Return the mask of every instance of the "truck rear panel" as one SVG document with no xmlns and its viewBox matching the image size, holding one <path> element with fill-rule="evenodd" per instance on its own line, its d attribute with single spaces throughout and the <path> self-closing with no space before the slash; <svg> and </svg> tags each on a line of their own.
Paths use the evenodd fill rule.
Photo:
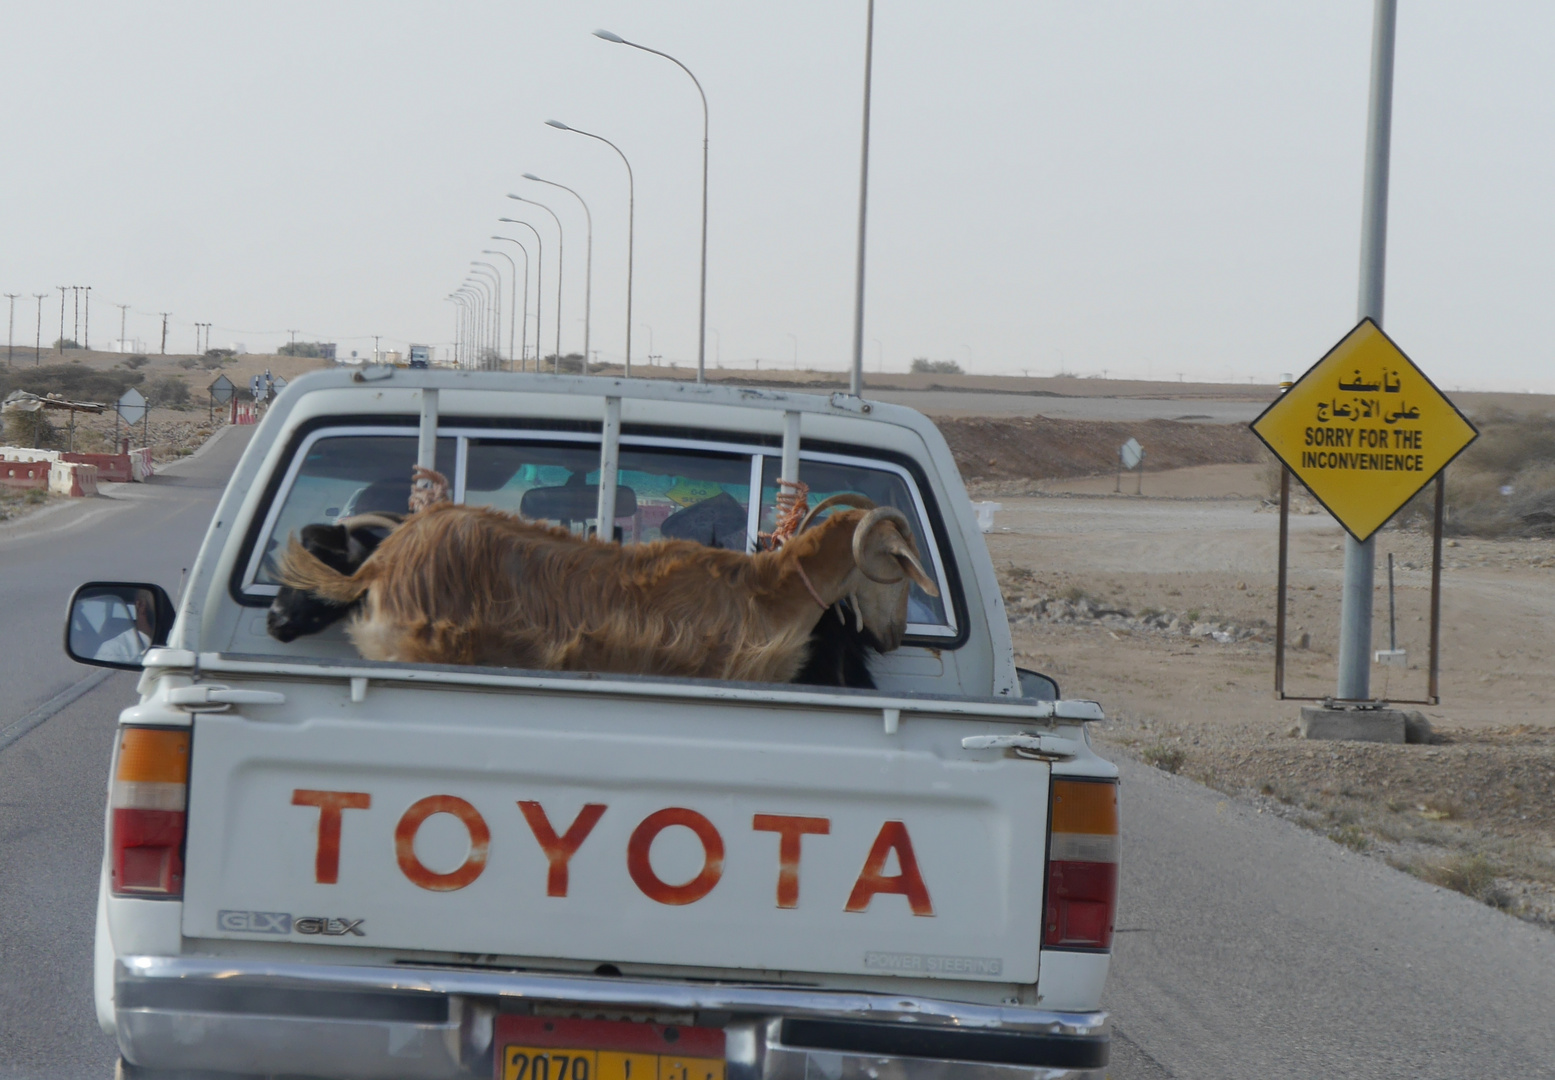
<svg viewBox="0 0 1555 1080">
<path fill-rule="evenodd" d="M 403 950 L 788 972 L 888 975 L 1029 984 L 1037 982 L 1049 776 L 1047 763 L 960 745 L 965 735 L 1017 730 L 1016 726 L 912 712 L 888 735 L 880 710 L 622 697 L 605 692 L 447 693 L 410 687 L 376 686 L 356 704 L 340 684 L 292 682 L 284 705 L 196 717 L 193 738 L 183 932 L 190 938 L 309 942 Z"/>
</svg>

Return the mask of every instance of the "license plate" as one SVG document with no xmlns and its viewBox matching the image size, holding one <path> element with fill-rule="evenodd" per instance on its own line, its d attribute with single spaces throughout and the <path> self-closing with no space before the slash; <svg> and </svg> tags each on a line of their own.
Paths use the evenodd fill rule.
<svg viewBox="0 0 1555 1080">
<path fill-rule="evenodd" d="M 721 1029 L 620 1021 L 514 1016 L 500 1016 L 497 1020 L 495 1074 L 498 1080 L 725 1080 L 725 1036 Z"/>
</svg>

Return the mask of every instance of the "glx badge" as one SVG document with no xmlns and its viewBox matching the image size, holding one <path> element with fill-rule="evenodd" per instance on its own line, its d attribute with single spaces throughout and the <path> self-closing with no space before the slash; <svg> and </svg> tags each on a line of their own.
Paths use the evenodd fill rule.
<svg viewBox="0 0 1555 1080">
<path fill-rule="evenodd" d="M 289 913 L 229 910 L 220 910 L 218 914 L 218 926 L 221 931 L 286 935 L 292 933 L 311 936 L 367 936 L 361 928 L 365 920 L 316 916 L 294 917 Z"/>
</svg>

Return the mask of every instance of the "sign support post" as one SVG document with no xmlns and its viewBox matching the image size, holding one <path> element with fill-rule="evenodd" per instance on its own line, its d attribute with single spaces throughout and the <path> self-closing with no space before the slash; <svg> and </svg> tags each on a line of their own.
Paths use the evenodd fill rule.
<svg viewBox="0 0 1555 1080">
<path fill-rule="evenodd" d="M 1375 0 L 1371 76 L 1364 189 L 1357 321 L 1370 318 L 1381 327 L 1384 302 L 1387 208 L 1390 154 L 1391 106 L 1397 0 Z M 1340 623 L 1337 690 L 1336 698 L 1343 701 L 1368 701 L 1370 697 L 1371 630 L 1376 539 L 1370 536 L 1363 542 L 1346 535 Z"/>
</svg>

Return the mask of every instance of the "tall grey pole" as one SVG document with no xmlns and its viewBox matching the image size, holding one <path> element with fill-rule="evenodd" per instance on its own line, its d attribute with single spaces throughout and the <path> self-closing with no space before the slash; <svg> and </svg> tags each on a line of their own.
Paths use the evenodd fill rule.
<svg viewBox="0 0 1555 1080">
<path fill-rule="evenodd" d="M 1375 0 L 1370 96 L 1367 137 L 1358 300 L 1358 320 L 1370 317 L 1380 326 L 1383 318 L 1392 90 L 1396 15 L 1396 0 Z M 1337 698 L 1347 700 L 1369 700 L 1375 548 L 1375 536 L 1363 544 L 1346 535 L 1340 623 Z"/>
<path fill-rule="evenodd" d="M 543 241 L 537 229 L 530 223 L 509 218 L 499 218 L 499 222 L 521 225 L 529 229 L 535 236 L 537 245 L 536 266 L 535 297 L 536 323 L 536 372 L 539 370 L 542 301 L 543 297 Z M 527 323 L 527 291 L 526 293 L 526 325 Z"/>
<path fill-rule="evenodd" d="M 703 145 L 700 284 L 697 383 L 705 383 L 706 292 L 707 282 L 707 247 L 709 114 L 706 96 L 697 78 L 683 63 L 666 53 L 627 40 L 606 30 L 595 30 L 594 35 L 604 40 L 622 44 L 663 57 L 675 64 L 691 78 L 698 91 L 704 109 L 704 132 Z"/>
<path fill-rule="evenodd" d="M 631 377 L 631 344 L 634 244 L 635 190 L 634 176 L 629 160 L 616 144 L 596 134 L 571 127 L 559 121 L 548 119 L 547 124 L 562 130 L 571 131 L 597 140 L 611 147 L 620 157 L 627 170 L 629 186 L 628 263 L 624 376 Z"/>
<path fill-rule="evenodd" d="M 9 311 L 7 361 L 7 369 L 13 366 L 12 358 L 14 331 L 14 316 L 15 300 L 20 294 L 3 294 L 10 300 Z"/>
<path fill-rule="evenodd" d="M 510 303 L 508 316 L 509 326 L 509 370 L 513 371 L 515 333 L 514 328 L 514 322 L 517 312 L 517 279 L 516 262 L 505 252 L 492 249 L 483 249 L 482 254 L 499 255 L 509 262 L 511 270 L 510 297 Z"/>
<path fill-rule="evenodd" d="M 501 314 L 500 291 L 501 278 L 499 268 L 492 264 L 481 262 L 472 262 L 473 267 L 489 269 L 496 280 L 493 307 L 495 322 L 495 350 L 497 354 L 497 360 L 500 361 L 500 332 Z"/>
<path fill-rule="evenodd" d="M 37 301 L 37 319 L 35 331 L 35 367 L 41 365 L 41 322 L 42 302 L 49 294 L 33 294 Z"/>
<path fill-rule="evenodd" d="M 874 0 L 868 0 L 864 85 L 856 267 L 856 285 L 852 365 L 850 380 L 850 391 L 853 396 L 860 396 L 862 392 L 866 233 L 872 69 L 872 47 Z"/>
<path fill-rule="evenodd" d="M 121 310 L 121 333 L 119 343 L 119 351 L 125 351 L 126 315 L 128 304 L 118 304 Z"/>
<path fill-rule="evenodd" d="M 556 182 L 545 180 L 529 173 L 524 173 L 524 178 L 559 188 L 572 194 L 581 204 L 586 214 L 586 257 L 585 336 L 583 374 L 587 374 L 587 366 L 590 355 L 592 259 L 592 223 L 591 214 L 586 202 L 579 193 L 567 186 Z"/>
<path fill-rule="evenodd" d="M 560 333 L 562 316 L 563 256 L 564 243 L 562 226 L 559 217 L 548 206 L 515 194 L 510 193 L 508 197 L 517 201 L 536 206 L 546 211 L 553 219 L 558 229 L 557 280 L 557 308 L 555 338 L 555 354 L 553 368 L 553 373 L 559 373 L 562 355 L 560 345 Z M 538 344 L 539 336 L 537 327 L 537 372 L 539 369 Z M 587 356 L 585 354 L 584 361 L 586 371 Z"/>
<path fill-rule="evenodd" d="M 524 370 L 527 353 L 527 332 L 529 289 L 529 257 L 527 249 L 521 242 L 514 238 L 496 235 L 492 235 L 489 239 L 514 243 L 523 252 L 525 263 L 522 314 L 518 339 L 518 370 Z M 519 310 L 515 299 L 514 314 L 518 314 Z M 510 351 L 512 350 L 511 331 L 511 318 L 510 321 Z"/>
</svg>

